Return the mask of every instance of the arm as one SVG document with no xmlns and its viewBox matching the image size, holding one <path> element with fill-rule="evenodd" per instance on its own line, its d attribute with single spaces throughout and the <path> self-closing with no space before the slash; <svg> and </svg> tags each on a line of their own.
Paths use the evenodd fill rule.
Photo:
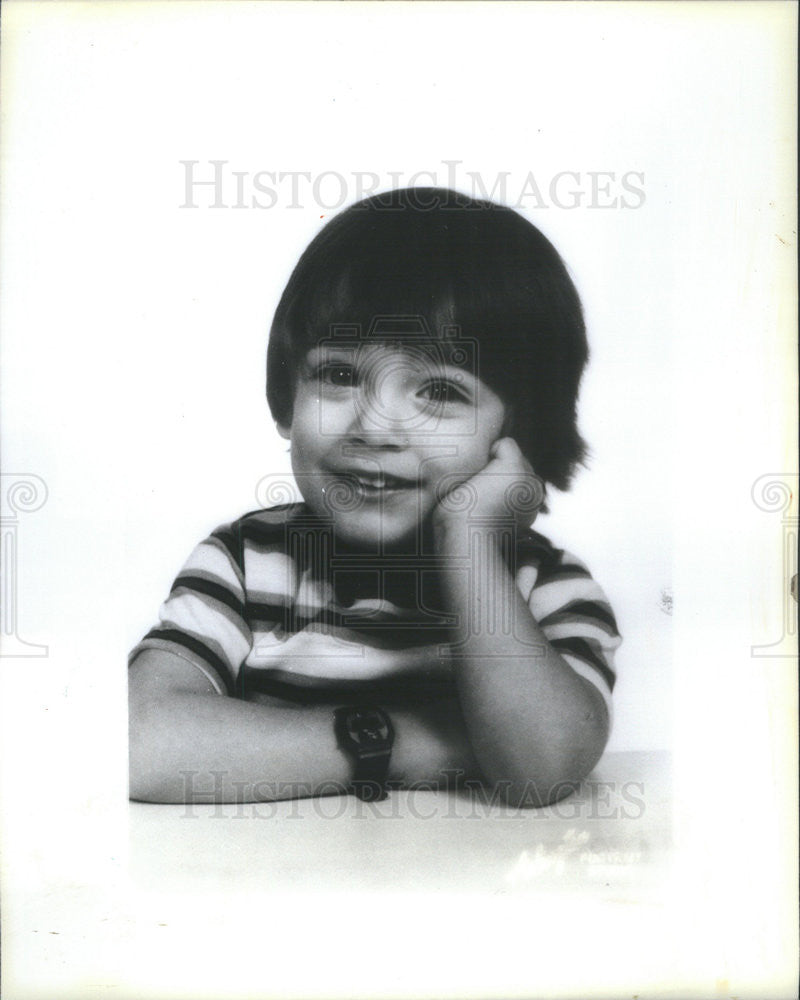
<svg viewBox="0 0 800 1000">
<path fill-rule="evenodd" d="M 609 729 L 608 713 L 602 697 L 592 684 L 577 675 L 549 643 L 518 590 L 502 556 L 499 533 L 491 528 L 491 517 L 503 509 L 503 495 L 511 474 L 526 478 L 534 475 L 512 439 L 503 439 L 495 445 L 488 467 L 469 481 L 476 493 L 477 505 L 469 514 L 483 519 L 483 527 L 471 526 L 481 564 L 468 574 L 457 567 L 470 560 L 466 515 L 439 509 L 435 520 L 437 547 L 443 562 L 443 589 L 449 605 L 469 627 L 464 628 L 455 664 L 456 681 L 467 734 L 485 780 L 496 785 L 508 802 L 523 805 L 542 805 L 564 796 L 590 771 L 603 752 Z"/>
<path fill-rule="evenodd" d="M 332 707 L 275 708 L 219 695 L 200 671 L 178 655 L 155 649 L 141 651 L 129 670 L 130 763 L 130 798 L 158 802 L 211 801 L 251 801 L 312 796 L 345 789 L 352 777 L 353 764 L 335 743 Z M 409 784 L 420 781 L 441 781 L 441 771 L 457 769 L 473 775 L 475 767 L 462 726 L 443 726 L 438 712 L 391 712 L 396 734 L 389 779 Z"/>
</svg>

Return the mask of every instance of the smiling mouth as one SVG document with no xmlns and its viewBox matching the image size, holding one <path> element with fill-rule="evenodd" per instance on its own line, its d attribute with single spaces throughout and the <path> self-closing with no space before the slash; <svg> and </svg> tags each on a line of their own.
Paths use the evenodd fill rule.
<svg viewBox="0 0 800 1000">
<path fill-rule="evenodd" d="M 372 472 L 360 471 L 348 473 L 347 478 L 354 482 L 360 493 L 365 496 L 383 496 L 401 492 L 407 490 L 417 489 L 419 484 L 417 480 L 407 479 L 391 475 L 384 472 Z"/>
</svg>

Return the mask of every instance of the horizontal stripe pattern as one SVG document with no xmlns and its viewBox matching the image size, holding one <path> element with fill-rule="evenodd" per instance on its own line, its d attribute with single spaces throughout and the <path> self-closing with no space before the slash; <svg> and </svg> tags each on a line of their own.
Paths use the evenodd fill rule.
<svg viewBox="0 0 800 1000">
<path fill-rule="evenodd" d="M 434 559 L 425 569 L 347 552 L 313 521 L 303 503 L 254 512 L 216 530 L 193 551 L 174 581 L 169 597 L 161 607 L 159 624 L 144 637 L 130 657 L 149 647 L 170 650 L 197 666 L 219 691 L 244 697 L 269 696 L 300 704 L 353 699 L 359 693 L 394 701 L 455 693 L 447 644 L 452 641 L 453 616 L 442 613 Z M 613 655 L 620 642 L 616 621 L 606 598 L 584 564 L 532 530 L 520 541 L 513 557 L 516 585 L 548 640 L 572 668 L 600 691 L 609 706 L 615 679 Z"/>
<path fill-rule="evenodd" d="M 200 668 L 206 677 L 210 678 L 220 692 L 232 693 L 234 685 L 226 660 L 220 654 L 218 644 L 207 637 L 198 637 L 185 630 L 167 627 L 156 627 L 150 631 L 131 653 L 131 663 L 139 652 L 152 648 L 170 651 Z"/>
<path fill-rule="evenodd" d="M 337 680 L 333 682 L 309 678 L 304 681 L 296 677 L 289 677 L 279 670 L 261 674 L 246 668 L 242 671 L 238 695 L 258 701 L 258 695 L 266 695 L 296 704 L 333 704 L 347 702 L 366 706 L 377 702 L 387 708 L 397 705 L 426 704 L 433 700 L 455 697 L 455 685 L 451 679 L 432 677 L 409 678 L 399 677 L 371 681 Z"/>
</svg>

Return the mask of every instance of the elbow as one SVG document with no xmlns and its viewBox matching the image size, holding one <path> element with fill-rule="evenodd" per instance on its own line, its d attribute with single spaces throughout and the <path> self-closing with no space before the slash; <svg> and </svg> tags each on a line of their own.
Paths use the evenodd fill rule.
<svg viewBox="0 0 800 1000">
<path fill-rule="evenodd" d="M 549 747 L 545 753 L 539 748 L 533 749 L 528 753 L 516 754 L 494 773 L 487 776 L 488 782 L 493 785 L 493 799 L 513 808 L 541 808 L 552 805 L 576 792 L 602 756 L 608 734 L 607 727 L 600 725 L 593 734 L 578 745 L 565 745 Z"/>
<path fill-rule="evenodd" d="M 140 724 L 139 713 L 135 711 L 135 704 L 131 701 L 129 707 L 128 756 L 129 776 L 128 781 L 129 799 L 133 801 L 152 801 L 152 783 L 149 779 L 147 762 L 146 743 Z"/>
<path fill-rule="evenodd" d="M 128 787 L 129 793 L 128 797 L 132 801 L 148 802 L 157 801 L 155 785 L 134 753 L 132 746 L 129 750 L 129 780 Z"/>
<path fill-rule="evenodd" d="M 129 773 L 129 799 L 135 801 L 161 803 L 179 801 L 173 788 L 169 787 L 164 762 L 167 755 L 159 720 L 157 706 L 147 699 L 130 698 L 129 703 L 129 728 L 128 751 Z"/>
<path fill-rule="evenodd" d="M 146 802 L 158 802 L 159 798 L 154 787 L 152 782 L 148 781 L 146 776 L 142 774 L 136 769 L 135 765 L 131 762 L 129 777 L 129 797 L 130 801 Z"/>
<path fill-rule="evenodd" d="M 168 776 L 161 772 L 151 757 L 131 743 L 129 750 L 129 799 L 133 801 L 155 803 L 177 803 L 186 801 L 185 795 Z"/>
<path fill-rule="evenodd" d="M 152 759 L 152 754 L 148 754 L 146 743 L 141 733 L 135 733 L 132 724 L 129 739 L 129 797 L 130 801 L 151 802 L 161 802 L 168 801 L 161 786 L 162 782 L 155 768 L 155 763 Z"/>
<path fill-rule="evenodd" d="M 487 783 L 492 794 L 491 798 L 492 802 L 515 809 L 534 809 L 549 806 L 575 793 L 580 787 L 583 777 L 548 776 L 530 769 L 527 773 L 516 778 L 509 778 Z"/>
<path fill-rule="evenodd" d="M 502 792 L 497 796 L 506 806 L 517 809 L 533 809 L 547 807 L 573 794 L 579 789 L 582 779 L 559 778 L 553 781 L 543 780 L 540 776 L 535 779 L 529 778 L 524 781 L 510 781 L 498 783 L 498 790 L 503 786 Z"/>
</svg>

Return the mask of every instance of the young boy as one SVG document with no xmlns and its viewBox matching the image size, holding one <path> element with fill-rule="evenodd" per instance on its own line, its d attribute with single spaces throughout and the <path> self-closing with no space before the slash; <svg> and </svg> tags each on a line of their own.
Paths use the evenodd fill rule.
<svg viewBox="0 0 800 1000">
<path fill-rule="evenodd" d="M 530 528 L 548 482 L 564 490 L 585 449 L 576 427 L 576 399 L 588 352 L 579 298 L 558 253 L 537 229 L 510 209 L 443 190 L 416 188 L 374 197 L 349 208 L 325 227 L 303 254 L 279 303 L 268 344 L 267 397 L 279 431 L 290 443 L 292 468 L 304 502 L 255 511 L 216 531 L 191 554 L 161 609 L 160 622 L 132 652 L 130 673 L 131 797 L 154 801 L 272 799 L 352 790 L 363 798 L 380 799 L 388 787 L 479 780 L 503 800 L 516 805 L 543 805 L 568 793 L 596 764 L 607 740 L 617 627 L 606 599 L 583 565 Z"/>
</svg>

